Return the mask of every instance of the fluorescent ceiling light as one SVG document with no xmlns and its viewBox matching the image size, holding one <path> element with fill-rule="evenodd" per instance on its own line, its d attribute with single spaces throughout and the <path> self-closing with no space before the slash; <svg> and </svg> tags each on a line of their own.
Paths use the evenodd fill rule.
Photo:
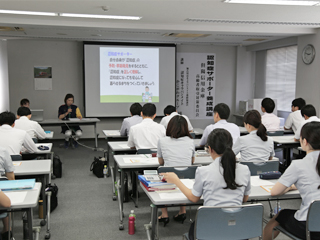
<svg viewBox="0 0 320 240">
<path fill-rule="evenodd" d="M 86 14 L 82 14 L 64 13 L 60 13 L 59 16 L 66 17 L 70 17 L 87 18 L 92 18 L 109 19 L 126 20 L 139 20 L 143 17 L 131 16 L 126 16 L 108 15 L 102 15 Z"/>
<path fill-rule="evenodd" d="M 278 5 L 290 5 L 307 6 L 316 6 L 320 4 L 320 1 L 311 1 L 305 0 L 307 1 L 301 0 L 224 0 L 225 3 L 233 3 L 252 4 L 259 4 Z"/>
<path fill-rule="evenodd" d="M 0 13 L 11 14 L 27 15 L 31 15 L 48 16 L 55 16 L 59 15 L 57 13 L 43 12 L 27 11 L 23 11 L 7 10 L 0 10 Z"/>
</svg>

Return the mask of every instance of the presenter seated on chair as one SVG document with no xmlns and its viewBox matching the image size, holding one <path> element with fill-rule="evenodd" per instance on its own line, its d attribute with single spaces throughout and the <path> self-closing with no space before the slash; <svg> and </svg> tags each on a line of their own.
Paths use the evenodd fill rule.
<svg viewBox="0 0 320 240">
<path fill-rule="evenodd" d="M 79 109 L 76 105 L 72 104 L 74 103 L 74 96 L 70 93 L 69 93 L 65 96 L 64 100 L 65 104 L 60 106 L 59 109 L 59 116 L 58 114 L 59 119 L 64 120 L 68 120 L 71 118 L 77 118 L 82 119 L 82 117 L 81 113 Z M 62 126 L 62 130 L 61 133 L 65 134 L 65 140 L 64 147 L 67 148 L 69 147 L 69 140 L 73 133 L 73 135 L 75 135 L 74 147 L 77 148 L 78 146 L 77 140 L 82 136 L 82 131 L 79 125 L 71 124 L 73 125 L 69 127 L 65 126 Z"/>
<path fill-rule="evenodd" d="M 232 146 L 233 142 L 231 134 L 226 129 L 214 129 L 209 135 L 207 141 L 208 150 L 214 162 L 207 166 L 198 167 L 195 177 L 195 182 L 192 190 L 186 187 L 180 180 L 175 173 L 162 173 L 162 174 L 167 182 L 176 184 L 183 194 L 191 201 L 195 203 L 199 201 L 203 194 L 204 206 L 238 206 L 247 201 L 251 189 L 250 178 L 250 172 L 248 167 L 236 162 L 236 157 L 232 150 Z M 189 231 L 189 238 L 194 240 L 194 224 L 192 224 Z"/>
</svg>

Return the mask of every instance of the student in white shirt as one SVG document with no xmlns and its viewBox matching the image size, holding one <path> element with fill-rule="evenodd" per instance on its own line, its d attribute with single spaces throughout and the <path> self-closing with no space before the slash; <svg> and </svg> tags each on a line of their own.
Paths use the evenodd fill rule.
<svg viewBox="0 0 320 240">
<path fill-rule="evenodd" d="M 30 101 L 27 99 L 25 98 L 20 101 L 20 105 L 21 107 L 25 107 L 30 108 Z"/>
<path fill-rule="evenodd" d="M 309 122 L 316 121 L 316 122 L 320 122 L 320 120 L 316 115 L 316 110 L 313 105 L 309 104 L 307 105 L 305 105 L 301 110 L 301 114 L 305 120 L 301 122 L 300 126 L 298 128 L 295 133 L 294 140 L 298 142 L 299 140 L 300 142 L 300 135 L 301 129 L 304 125 L 305 124 Z"/>
<path fill-rule="evenodd" d="M 302 198 L 302 202 L 299 210 L 284 209 L 271 219 L 264 229 L 263 238 L 265 240 L 272 239 L 272 229 L 279 225 L 297 237 L 302 239 L 306 239 L 306 220 L 311 201 L 320 199 L 320 122 L 311 122 L 304 125 L 301 131 L 300 143 L 302 148 L 308 154 L 301 160 L 293 161 L 280 178 L 271 190 L 271 195 L 276 196 L 281 195 L 290 190 L 298 189 Z M 311 232 L 311 239 L 320 239 L 320 232 Z M 280 233 L 275 230 L 275 237 Z"/>
<path fill-rule="evenodd" d="M 15 123 L 15 116 L 13 113 L 9 112 L 2 112 L 0 115 L 0 146 L 4 147 L 9 153 L 11 155 L 19 155 L 22 149 L 22 145 L 26 150 L 27 152 L 32 153 L 36 152 L 37 148 L 31 137 L 28 135 L 26 131 L 14 128 Z"/>
<path fill-rule="evenodd" d="M 15 126 L 13 126 L 17 129 L 25 130 L 29 135 L 31 138 L 40 139 L 44 139 L 46 138 L 46 134 L 45 132 L 38 122 L 31 120 L 30 120 L 32 115 L 30 109 L 26 107 L 20 107 L 17 112 L 17 119 L 15 122 Z"/>
<path fill-rule="evenodd" d="M 128 141 L 128 146 L 133 149 L 146 149 L 157 148 L 158 140 L 165 136 L 166 132 L 165 127 L 153 121 L 156 116 L 156 106 L 151 103 L 146 103 L 142 108 L 141 117 L 142 115 L 143 120 L 142 122 L 131 127 L 130 129 Z"/>
<path fill-rule="evenodd" d="M 142 122 L 143 118 L 139 115 L 141 114 L 142 107 L 140 103 L 135 103 L 131 105 L 130 109 L 131 117 L 125 118 L 123 121 L 120 131 L 120 135 L 123 136 L 128 136 L 130 128 L 135 125 Z"/>
<path fill-rule="evenodd" d="M 168 105 L 164 110 L 164 115 L 165 115 L 160 122 L 160 124 L 167 128 L 167 126 L 172 117 L 179 115 L 177 112 L 175 107 L 171 105 Z M 186 120 L 188 125 L 188 129 L 191 133 L 193 130 L 193 128 L 188 117 L 184 115 L 182 115 Z"/>
<path fill-rule="evenodd" d="M 261 122 L 261 117 L 260 113 L 256 110 L 249 110 L 244 116 L 244 125 L 247 130 L 249 134 L 244 136 L 240 136 L 236 142 L 233 146 L 233 150 L 236 155 L 240 152 L 241 154 L 241 161 L 267 161 L 272 159 L 275 154 L 274 151 L 274 146 L 273 139 L 267 136 L 266 129 Z"/>
<path fill-rule="evenodd" d="M 163 173 L 165 180 L 170 183 L 174 183 L 189 200 L 195 203 L 199 201 L 202 195 L 204 202 L 204 206 L 235 206 L 240 205 L 248 200 L 251 188 L 250 179 L 250 172 L 248 167 L 236 162 L 236 157 L 232 150 L 232 136 L 226 129 L 215 129 L 209 134 L 207 144 L 211 156 L 214 162 L 207 166 L 199 167 L 196 172 L 195 181 L 192 191 L 183 184 L 175 173 Z M 193 228 L 194 230 L 194 224 L 192 224 L 189 231 L 189 239 L 194 239 Z"/>
<path fill-rule="evenodd" d="M 301 124 L 304 119 L 302 115 L 301 114 L 301 110 L 306 104 L 305 100 L 301 98 L 297 98 L 292 101 L 292 107 L 291 105 L 292 114 L 291 112 L 286 120 L 284 127 L 284 129 L 288 130 L 291 129 L 294 131 L 292 132 L 296 132 L 297 129 Z"/>
<path fill-rule="evenodd" d="M 221 103 L 220 103 L 215 106 L 213 111 L 214 113 L 213 117 L 215 124 L 212 124 L 206 127 L 203 133 L 203 135 L 200 141 L 200 146 L 202 147 L 206 144 L 208 136 L 211 132 L 212 130 L 217 128 L 221 128 L 225 129 L 230 132 L 231 135 L 233 140 L 234 144 L 238 138 L 239 136 L 240 138 L 240 130 L 238 126 L 236 124 L 227 122 L 227 120 L 229 117 L 230 113 L 230 109 L 227 104 Z"/>
<path fill-rule="evenodd" d="M 274 101 L 270 98 L 264 98 L 261 103 L 261 109 L 264 114 L 263 114 L 261 118 L 262 120 L 262 124 L 266 127 L 267 131 L 276 131 L 280 129 L 280 119 L 274 114 L 273 113 L 275 106 L 275 105 Z"/>
<path fill-rule="evenodd" d="M 166 132 L 166 137 L 160 138 L 158 142 L 158 150 L 157 154 L 160 165 L 176 167 L 177 166 L 187 166 L 192 165 L 195 159 L 195 147 L 194 142 L 188 130 L 188 125 L 186 120 L 182 115 L 177 115 L 172 118 L 169 122 Z M 175 221 L 180 221 L 183 223 L 186 218 L 186 206 L 181 206 L 178 214 L 173 217 Z M 167 208 L 162 208 L 162 214 L 159 218 L 159 222 L 163 222 L 165 227 L 168 222 L 169 224 L 169 219 L 168 215 Z"/>
</svg>

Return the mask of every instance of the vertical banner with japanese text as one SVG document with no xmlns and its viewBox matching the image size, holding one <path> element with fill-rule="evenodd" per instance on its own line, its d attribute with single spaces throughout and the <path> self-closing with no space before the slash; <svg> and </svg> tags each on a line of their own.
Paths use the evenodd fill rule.
<svg viewBox="0 0 320 240">
<path fill-rule="evenodd" d="M 192 119 L 201 119 L 212 118 L 213 114 L 213 109 L 215 105 L 215 63 L 216 59 L 215 54 L 201 53 L 185 53 L 177 53 L 176 99 L 176 106 L 178 111 Z"/>
</svg>

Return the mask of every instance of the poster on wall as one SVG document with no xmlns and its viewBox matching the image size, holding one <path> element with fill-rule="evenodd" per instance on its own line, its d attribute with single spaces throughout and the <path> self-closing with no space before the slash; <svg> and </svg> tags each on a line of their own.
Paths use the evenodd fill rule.
<svg viewBox="0 0 320 240">
<path fill-rule="evenodd" d="M 191 119 L 207 119 L 213 117 L 213 109 L 215 105 L 215 66 L 216 58 L 215 54 L 203 53 L 185 53 L 177 53 L 177 60 L 176 93 L 176 105 L 178 112 L 188 116 Z"/>
<path fill-rule="evenodd" d="M 52 67 L 46 66 L 40 67 L 42 66 L 35 66 L 34 69 L 34 82 L 35 90 L 52 90 Z"/>
</svg>

